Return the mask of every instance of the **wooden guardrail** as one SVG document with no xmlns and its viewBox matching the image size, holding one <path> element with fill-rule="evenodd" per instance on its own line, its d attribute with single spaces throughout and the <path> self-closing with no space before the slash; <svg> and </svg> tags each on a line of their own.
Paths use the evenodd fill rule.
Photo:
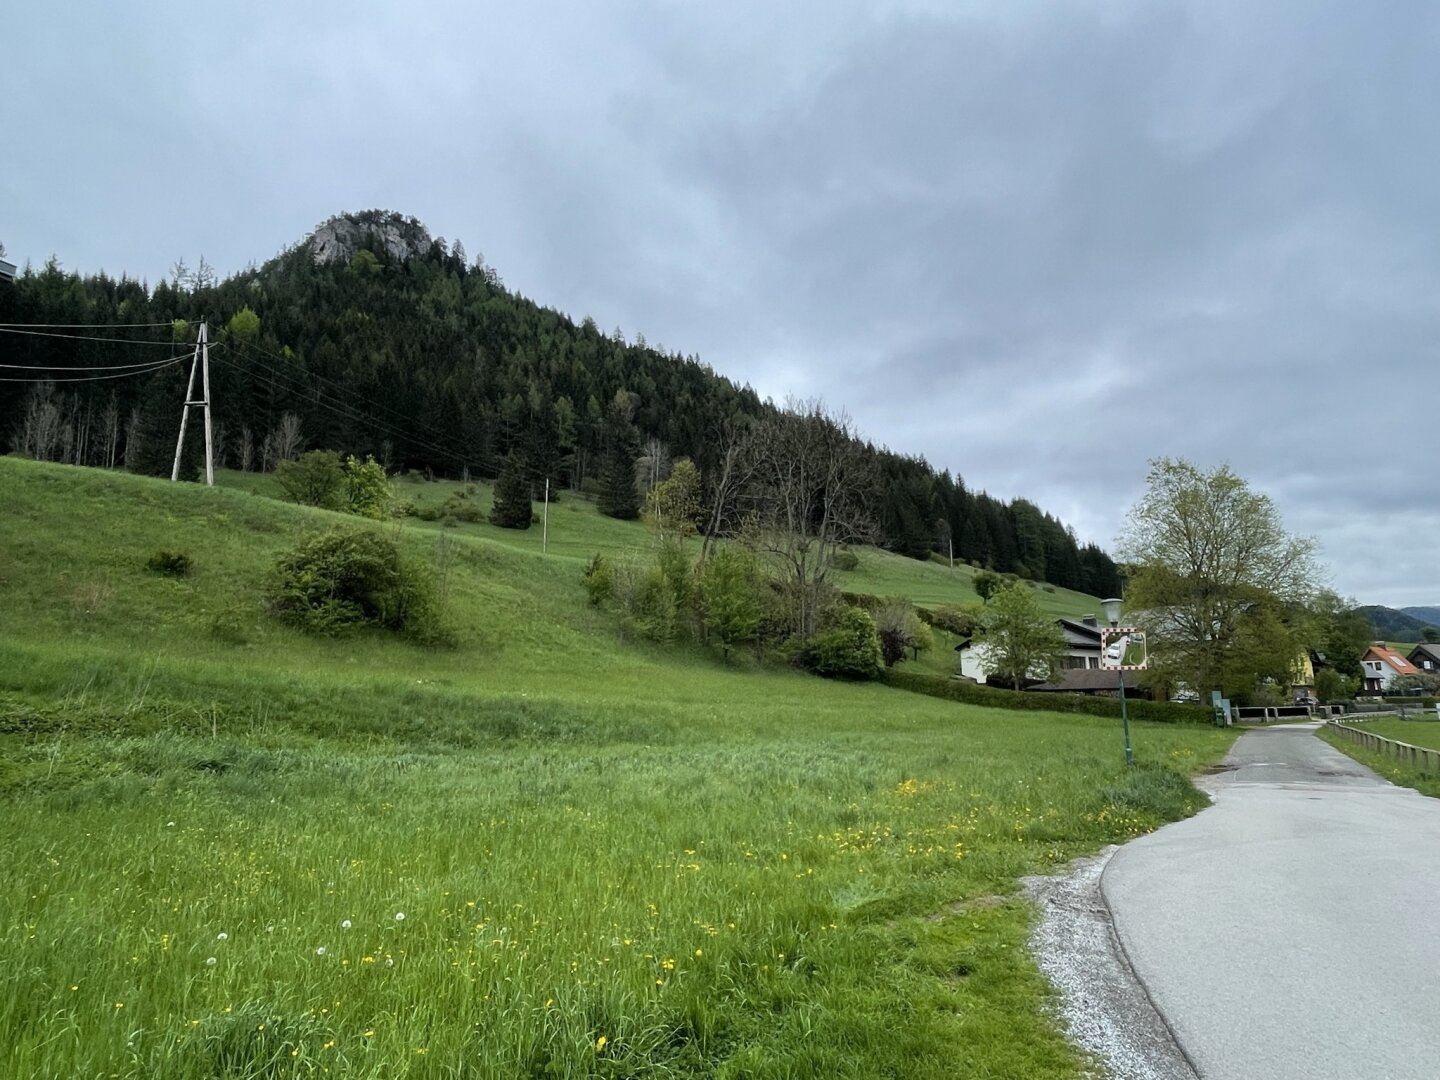
<svg viewBox="0 0 1440 1080">
<path fill-rule="evenodd" d="M 1440 750 L 1415 745 L 1382 737 L 1357 727 L 1331 720 L 1325 725 L 1343 738 L 1378 753 L 1388 753 L 1419 771 L 1440 775 Z"/>
</svg>

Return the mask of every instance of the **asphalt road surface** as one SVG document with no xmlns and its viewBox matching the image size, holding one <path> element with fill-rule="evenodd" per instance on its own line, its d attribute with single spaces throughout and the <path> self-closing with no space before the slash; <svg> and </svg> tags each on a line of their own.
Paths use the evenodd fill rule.
<svg viewBox="0 0 1440 1080">
<path fill-rule="evenodd" d="M 1440 1076 L 1440 801 L 1391 785 L 1313 736 L 1315 724 L 1265 729 L 1242 735 L 1211 788 L 1215 806 L 1121 848 L 1105 869 L 1101 885 L 1120 941 L 1136 973 L 1202 1080 L 1437 1080 Z"/>
</svg>

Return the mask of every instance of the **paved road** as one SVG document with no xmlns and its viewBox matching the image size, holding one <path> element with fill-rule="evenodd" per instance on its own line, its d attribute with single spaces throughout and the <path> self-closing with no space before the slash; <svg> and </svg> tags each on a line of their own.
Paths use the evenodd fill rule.
<svg viewBox="0 0 1440 1080">
<path fill-rule="evenodd" d="M 1130 962 L 1203 1080 L 1436 1080 L 1440 1075 L 1440 802 L 1389 784 L 1313 736 L 1314 724 L 1263 729 L 1242 736 L 1214 784 L 1215 806 L 1123 847 L 1107 866 L 1101 887 Z"/>
</svg>

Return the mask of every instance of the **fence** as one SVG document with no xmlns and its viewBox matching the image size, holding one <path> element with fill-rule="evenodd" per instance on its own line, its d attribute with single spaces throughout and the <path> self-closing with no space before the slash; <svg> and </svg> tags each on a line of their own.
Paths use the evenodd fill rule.
<svg viewBox="0 0 1440 1080">
<path fill-rule="evenodd" d="M 1377 753 L 1387 753 L 1420 772 L 1440 775 L 1440 750 L 1418 746 L 1382 737 L 1362 729 L 1337 722 L 1332 720 L 1326 725 L 1341 737 Z"/>
</svg>

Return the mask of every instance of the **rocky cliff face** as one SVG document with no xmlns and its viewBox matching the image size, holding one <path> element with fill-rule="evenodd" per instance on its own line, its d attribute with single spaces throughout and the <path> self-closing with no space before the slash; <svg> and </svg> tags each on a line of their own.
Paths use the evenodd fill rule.
<svg viewBox="0 0 1440 1080">
<path fill-rule="evenodd" d="M 358 250 L 368 249 L 393 261 L 401 261 L 427 253 L 433 241 L 423 224 L 413 217 L 407 218 L 397 213 L 374 210 L 359 213 L 337 215 L 318 226 L 308 241 L 316 263 L 348 262 Z"/>
</svg>

